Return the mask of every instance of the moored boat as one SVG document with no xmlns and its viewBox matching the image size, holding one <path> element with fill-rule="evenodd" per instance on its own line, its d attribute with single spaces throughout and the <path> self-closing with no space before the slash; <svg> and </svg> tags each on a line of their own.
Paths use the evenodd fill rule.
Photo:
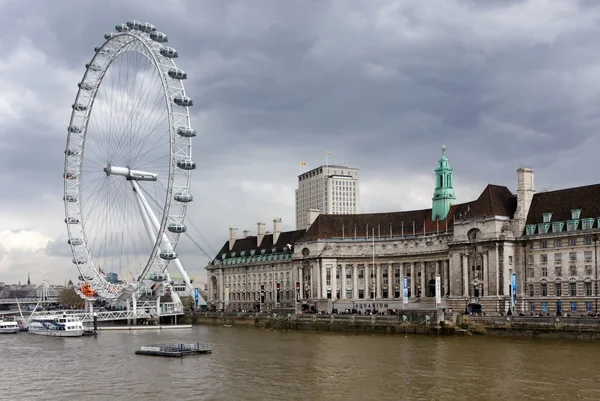
<svg viewBox="0 0 600 401">
<path fill-rule="evenodd" d="M 36 317 L 29 323 L 28 332 L 31 334 L 62 337 L 78 337 L 83 336 L 84 330 L 82 321 L 76 316 L 63 314 L 62 316 L 52 315 Z"/>
<path fill-rule="evenodd" d="M 13 334 L 18 332 L 19 331 L 19 327 L 18 323 L 14 321 L 0 320 L 0 334 Z"/>
</svg>

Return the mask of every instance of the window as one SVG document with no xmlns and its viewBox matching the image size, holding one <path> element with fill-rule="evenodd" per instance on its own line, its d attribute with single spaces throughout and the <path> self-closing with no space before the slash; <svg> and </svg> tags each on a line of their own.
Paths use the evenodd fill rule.
<svg viewBox="0 0 600 401">
<path fill-rule="evenodd" d="M 577 252 L 570 252 L 569 255 L 569 260 L 573 262 L 576 261 L 577 261 Z"/>
<path fill-rule="evenodd" d="M 536 226 L 534 225 L 527 225 L 526 228 L 526 235 L 531 235 L 535 234 L 535 230 Z"/>
<path fill-rule="evenodd" d="M 552 213 L 543 213 L 543 222 L 546 223 L 551 221 Z"/>
<path fill-rule="evenodd" d="M 326 269 L 326 285 L 330 286 L 331 284 L 331 269 Z"/>
<path fill-rule="evenodd" d="M 532 255 L 528 255 L 528 262 L 529 264 L 533 264 L 534 262 L 534 256 Z"/>
<path fill-rule="evenodd" d="M 512 265 L 513 263 L 513 256 L 511 255 L 509 255 L 509 265 Z"/>
<path fill-rule="evenodd" d="M 541 253 L 540 258 L 541 263 L 547 263 L 548 259 L 547 254 L 542 254 Z"/>
<path fill-rule="evenodd" d="M 531 242 L 529 244 L 529 249 L 534 249 L 534 244 L 535 243 Z"/>
<path fill-rule="evenodd" d="M 530 312 L 534 312 L 535 310 L 535 305 L 532 301 L 529 305 L 529 308 Z"/>
<path fill-rule="evenodd" d="M 585 261 L 591 261 L 592 259 L 592 251 L 585 251 L 584 253 L 584 257 Z"/>
<path fill-rule="evenodd" d="M 580 218 L 581 209 L 574 209 L 572 210 L 571 211 L 571 218 L 574 220 L 576 220 Z"/>
<path fill-rule="evenodd" d="M 555 276 L 559 277 L 562 276 L 562 267 L 560 266 L 555 266 Z"/>
<path fill-rule="evenodd" d="M 562 232 L 563 227 L 563 223 L 561 222 L 555 222 L 553 223 L 552 224 L 552 230 L 555 234 L 556 233 Z"/>
<path fill-rule="evenodd" d="M 547 277 L 548 275 L 548 271 L 547 266 L 546 268 L 545 266 L 541 268 L 541 276 L 543 277 Z"/>
<path fill-rule="evenodd" d="M 578 225 L 578 221 L 568 221 L 567 224 L 567 231 L 574 231 L 576 230 Z"/>
<path fill-rule="evenodd" d="M 587 276 L 591 276 L 592 274 L 592 265 L 585 265 L 585 273 Z"/>
<path fill-rule="evenodd" d="M 570 240 L 569 238 L 569 246 L 574 247 L 572 246 L 576 246 L 576 240 L 575 238 L 571 238 Z"/>
<path fill-rule="evenodd" d="M 571 302 L 570 305 L 570 311 L 572 312 L 576 312 L 577 310 L 577 302 Z"/>
<path fill-rule="evenodd" d="M 575 266 L 569 266 L 569 275 L 572 276 L 577 276 L 577 267 Z"/>
<path fill-rule="evenodd" d="M 547 234 L 549 230 L 549 226 L 550 226 L 548 223 L 538 224 L 538 233 L 541 234 Z"/>
<path fill-rule="evenodd" d="M 582 229 L 585 230 L 590 230 L 592 227 L 594 219 L 589 219 L 590 218 L 586 219 L 582 219 Z"/>
<path fill-rule="evenodd" d="M 585 307 L 587 312 L 591 312 L 593 311 L 592 302 L 588 301 L 585 303 Z"/>
<path fill-rule="evenodd" d="M 592 296 L 592 283 L 590 282 L 586 282 L 585 284 L 584 282 L 584 287 L 585 295 L 588 296 Z"/>
<path fill-rule="evenodd" d="M 541 296 L 545 297 L 548 296 L 548 288 L 546 283 L 542 283 L 541 286 Z"/>
<path fill-rule="evenodd" d="M 548 303 L 546 302 L 542 302 L 541 305 L 542 311 L 544 312 L 548 312 Z"/>
<path fill-rule="evenodd" d="M 358 273 L 358 277 L 359 279 L 363 279 L 364 277 L 364 271 L 363 269 L 359 269 Z"/>
<path fill-rule="evenodd" d="M 584 241 L 585 245 L 592 245 L 592 237 L 585 237 Z"/>
<path fill-rule="evenodd" d="M 577 284 L 575 282 L 571 282 L 570 284 L 569 282 L 569 288 L 570 296 L 577 296 Z"/>
<path fill-rule="evenodd" d="M 534 286 L 533 284 L 529 284 L 528 287 L 529 296 L 532 297 L 534 296 Z"/>
<path fill-rule="evenodd" d="M 533 268 L 529 268 L 528 271 L 528 277 L 530 278 L 534 278 L 535 276 L 535 270 Z"/>
<path fill-rule="evenodd" d="M 561 264 L 562 262 L 562 253 L 555 253 L 554 256 L 554 263 L 557 264 Z"/>
<path fill-rule="evenodd" d="M 543 240 L 545 241 L 541 241 L 541 248 L 547 248 L 547 241 Z"/>
<path fill-rule="evenodd" d="M 554 295 L 558 297 L 562 296 L 562 284 L 560 283 L 555 283 L 554 294 Z"/>
<path fill-rule="evenodd" d="M 560 248 L 562 244 L 562 241 L 560 239 L 556 239 L 558 240 L 555 240 L 554 245 L 556 248 Z"/>
</svg>

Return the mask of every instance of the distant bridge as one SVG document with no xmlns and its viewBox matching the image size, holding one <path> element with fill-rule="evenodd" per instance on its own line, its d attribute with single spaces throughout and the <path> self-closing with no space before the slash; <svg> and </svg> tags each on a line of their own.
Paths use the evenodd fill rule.
<svg viewBox="0 0 600 401">
<path fill-rule="evenodd" d="M 49 296 L 44 299 L 38 298 L 0 298 L 0 304 L 15 304 L 13 305 L 20 304 L 37 304 L 39 301 L 41 304 L 54 303 L 58 303 L 58 296 Z"/>
</svg>

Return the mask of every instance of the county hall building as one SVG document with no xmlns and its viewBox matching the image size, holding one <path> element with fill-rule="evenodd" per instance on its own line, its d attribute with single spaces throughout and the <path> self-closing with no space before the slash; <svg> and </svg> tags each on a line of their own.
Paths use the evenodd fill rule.
<svg viewBox="0 0 600 401">
<path fill-rule="evenodd" d="M 453 186 L 453 171 L 443 149 L 437 166 L 431 209 L 365 214 L 322 214 L 312 211 L 305 228 L 287 232 L 281 232 L 281 219 L 274 219 L 272 232 L 265 231 L 265 223 L 258 223 L 256 236 L 247 231 L 237 239 L 237 229 L 230 228 L 230 238 L 206 268 L 208 276 L 208 305 L 214 309 L 239 310 L 267 310 L 296 308 L 309 311 L 356 310 L 361 312 L 440 307 L 496 313 L 557 313 L 583 314 L 597 310 L 597 243 L 600 224 L 600 185 L 595 185 L 536 193 L 534 189 L 534 170 L 528 167 L 518 168 L 516 194 L 505 186 L 487 185 L 476 200 L 458 204 Z M 436 287 L 440 293 L 436 303 Z"/>
</svg>

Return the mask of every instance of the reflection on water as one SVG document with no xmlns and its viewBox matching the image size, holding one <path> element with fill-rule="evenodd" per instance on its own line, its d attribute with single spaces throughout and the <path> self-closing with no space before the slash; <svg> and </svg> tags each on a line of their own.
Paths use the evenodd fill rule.
<svg viewBox="0 0 600 401">
<path fill-rule="evenodd" d="M 287 400 L 362 400 L 367 399 L 400 400 L 594 400 L 600 399 L 600 375 L 596 365 L 600 358 L 600 347 L 595 342 L 518 338 L 401 336 L 278 331 L 240 327 L 200 326 L 190 330 L 123 332 L 101 332 L 97 338 L 50 338 L 22 333 L 15 335 L 0 335 L 0 400 L 80 399 L 85 400 L 150 400 L 163 398 L 175 400 L 229 400 L 252 399 Z M 163 342 L 196 342 L 212 344 L 213 355 L 171 359 L 134 355 L 134 351 L 142 345 Z"/>
</svg>

